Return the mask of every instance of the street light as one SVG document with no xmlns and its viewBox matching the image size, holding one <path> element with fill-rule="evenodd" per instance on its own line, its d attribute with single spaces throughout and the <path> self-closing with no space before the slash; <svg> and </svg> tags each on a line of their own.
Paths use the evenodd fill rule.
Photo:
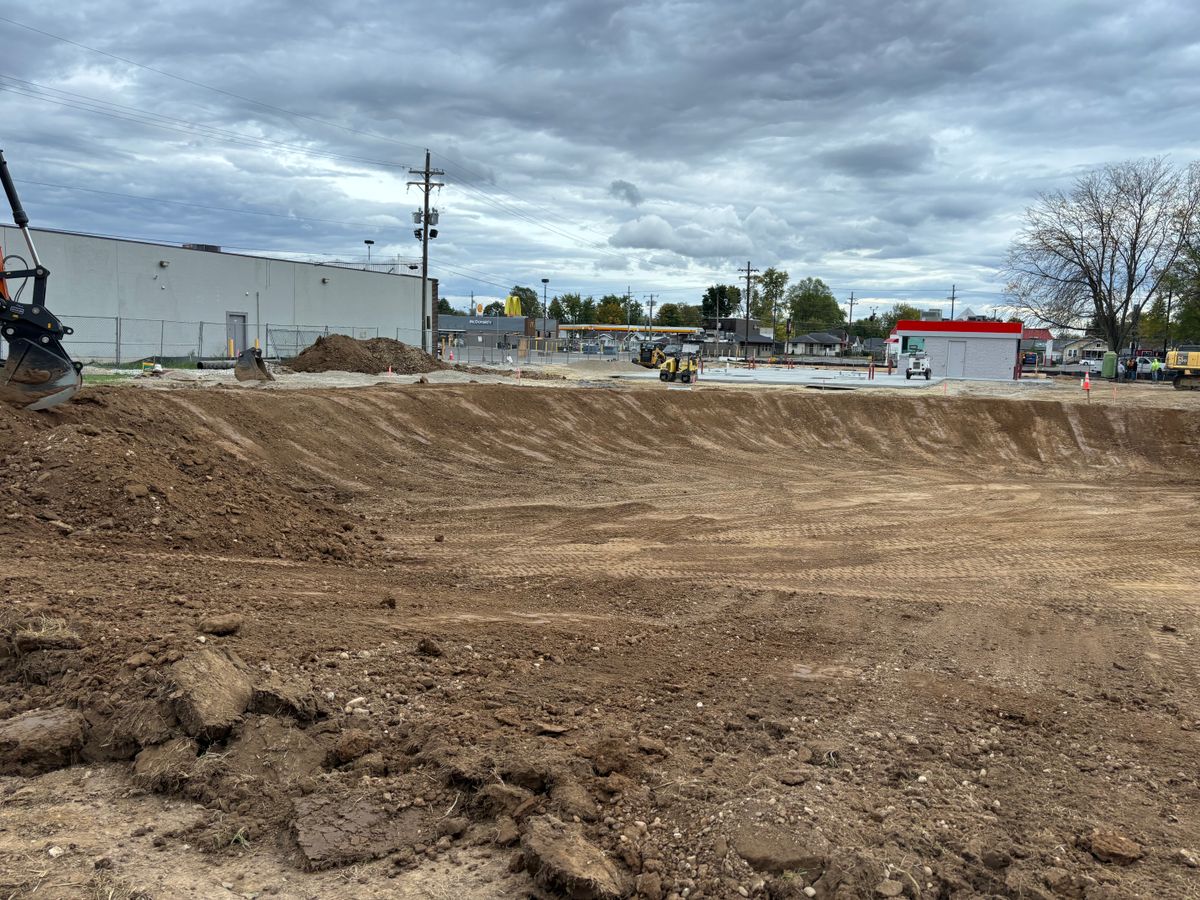
<svg viewBox="0 0 1200 900">
<path fill-rule="evenodd" d="M 367 248 L 367 269 L 370 269 L 371 263 L 371 248 L 375 242 L 374 240 L 370 239 L 365 239 L 364 242 Z"/>
<path fill-rule="evenodd" d="M 549 278 L 542 278 L 541 281 L 543 285 L 543 319 L 548 318 L 547 293 Z"/>
</svg>

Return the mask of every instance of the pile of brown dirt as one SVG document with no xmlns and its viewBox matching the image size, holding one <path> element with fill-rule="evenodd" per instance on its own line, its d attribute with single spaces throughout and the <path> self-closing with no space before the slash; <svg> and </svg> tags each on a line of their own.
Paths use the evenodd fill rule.
<svg viewBox="0 0 1200 900">
<path fill-rule="evenodd" d="M 288 366 L 296 372 L 315 372 L 341 371 L 368 374 L 379 374 L 391 370 L 398 374 L 418 374 L 449 368 L 420 349 L 389 338 L 376 338 L 361 340 L 338 334 L 331 334 L 317 338 L 316 342 L 298 355 Z"/>
<path fill-rule="evenodd" d="M 189 400 L 124 389 L 89 389 L 80 400 L 44 416 L 0 408 L 0 446 L 8 471 L 0 487 L 0 535 L 58 541 L 76 546 L 133 544 L 161 549 L 300 559 L 356 559 L 369 548 L 360 517 L 347 510 L 354 492 L 311 473 L 273 465 L 270 450 L 253 439 L 254 424 L 207 416 Z"/>
</svg>

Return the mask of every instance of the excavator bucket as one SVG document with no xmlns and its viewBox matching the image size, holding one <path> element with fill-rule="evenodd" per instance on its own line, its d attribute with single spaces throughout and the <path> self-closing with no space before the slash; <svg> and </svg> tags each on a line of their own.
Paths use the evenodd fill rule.
<svg viewBox="0 0 1200 900">
<path fill-rule="evenodd" d="M 4 329 L 4 336 L 9 339 L 8 356 L 0 375 L 0 400 L 29 410 L 45 410 L 68 401 L 82 385 L 81 365 L 70 360 L 56 341 L 41 345 L 27 338 L 9 338 L 8 329 Z"/>
<path fill-rule="evenodd" d="M 0 374 L 0 400 L 29 410 L 45 410 L 67 401 L 78 391 L 82 383 L 82 363 L 73 362 L 61 343 L 61 339 L 74 333 L 45 307 L 46 288 L 49 272 L 39 259 L 28 227 L 29 219 L 22 207 L 3 154 L 0 149 L 0 181 L 8 200 L 14 220 L 28 247 L 29 260 L 17 254 L 0 254 L 0 334 L 8 344 L 7 360 Z M 22 295 L 31 278 L 33 282 L 32 299 L 24 299 Z M 11 270 L 4 269 L 9 260 L 23 264 Z M 20 286 L 12 290 L 9 283 L 17 281 Z"/>
<path fill-rule="evenodd" d="M 237 358 L 234 368 L 234 374 L 238 381 L 274 381 L 273 375 L 269 372 L 258 348 L 248 348 L 241 352 Z"/>
</svg>

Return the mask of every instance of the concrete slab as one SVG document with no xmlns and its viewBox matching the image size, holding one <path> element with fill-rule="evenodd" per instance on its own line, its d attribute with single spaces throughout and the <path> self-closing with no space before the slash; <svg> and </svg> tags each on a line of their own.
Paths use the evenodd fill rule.
<svg viewBox="0 0 1200 900">
<path fill-rule="evenodd" d="M 868 380 L 866 371 L 842 370 L 814 368 L 796 368 L 792 369 L 763 367 L 753 369 L 720 366 L 706 368 L 699 378 L 698 383 L 726 383 L 803 386 L 818 389 L 845 390 L 883 388 L 926 388 L 938 385 L 945 379 L 937 377 L 930 379 L 906 379 L 900 374 L 877 373 L 874 379 Z M 610 377 L 625 380 L 655 380 L 659 377 L 656 371 L 635 371 L 610 372 Z"/>
</svg>

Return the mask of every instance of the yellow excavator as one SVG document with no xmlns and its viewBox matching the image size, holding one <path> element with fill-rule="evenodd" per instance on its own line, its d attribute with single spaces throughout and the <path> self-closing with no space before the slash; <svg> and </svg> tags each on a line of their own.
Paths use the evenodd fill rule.
<svg viewBox="0 0 1200 900">
<path fill-rule="evenodd" d="M 1172 381 L 1175 390 L 1200 389 L 1200 345 L 1185 345 L 1168 353 L 1165 366 L 1165 378 Z"/>
<path fill-rule="evenodd" d="M 0 266 L 0 332 L 7 343 L 7 358 L 0 374 L 0 400 L 29 410 L 45 410 L 67 401 L 78 391 L 82 383 L 82 364 L 71 360 L 61 342 L 63 337 L 74 333 L 45 307 L 46 289 L 49 271 L 41 264 L 28 227 L 29 219 L 22 207 L 3 154 L 0 149 L 0 178 L 16 224 L 28 248 L 29 260 L 17 254 L 5 255 Z M 32 296 L 25 301 L 24 293 L 32 277 Z M 8 282 L 20 282 L 10 293 Z M 9 260 L 19 262 L 18 266 L 8 269 Z"/>
</svg>

